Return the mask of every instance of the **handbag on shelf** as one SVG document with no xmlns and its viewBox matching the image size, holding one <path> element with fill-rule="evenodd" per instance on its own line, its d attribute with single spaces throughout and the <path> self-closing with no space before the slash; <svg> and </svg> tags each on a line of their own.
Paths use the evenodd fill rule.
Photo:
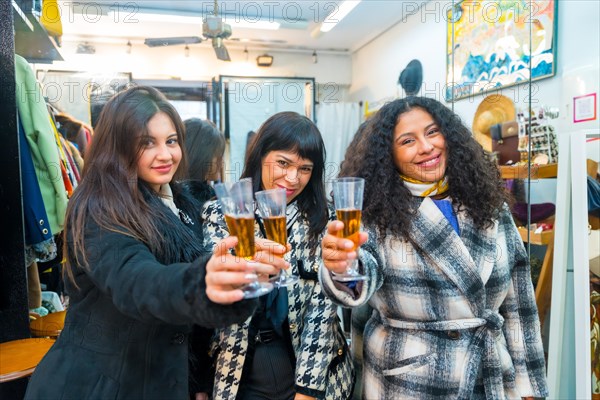
<svg viewBox="0 0 600 400">
<path fill-rule="evenodd" d="M 492 152 L 495 156 L 499 165 L 509 165 L 514 164 L 520 161 L 520 153 L 518 147 L 519 138 L 518 135 L 518 125 L 516 121 L 512 121 L 494 125 L 490 127 L 490 132 L 492 140 Z"/>
</svg>

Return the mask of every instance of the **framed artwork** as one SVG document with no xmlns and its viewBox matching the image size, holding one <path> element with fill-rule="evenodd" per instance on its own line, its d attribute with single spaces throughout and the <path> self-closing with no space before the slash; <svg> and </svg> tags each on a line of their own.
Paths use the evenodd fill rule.
<svg viewBox="0 0 600 400">
<path fill-rule="evenodd" d="M 446 100 L 451 101 L 522 83 L 555 76 L 557 55 L 557 0 L 483 0 L 477 1 L 463 0 L 455 3 L 448 11 L 447 26 L 447 41 Z"/>
<path fill-rule="evenodd" d="M 592 93 L 586 95 L 574 97 L 573 102 L 573 122 L 576 123 L 588 121 L 592 121 L 596 119 L 596 111 L 597 93 Z"/>
</svg>

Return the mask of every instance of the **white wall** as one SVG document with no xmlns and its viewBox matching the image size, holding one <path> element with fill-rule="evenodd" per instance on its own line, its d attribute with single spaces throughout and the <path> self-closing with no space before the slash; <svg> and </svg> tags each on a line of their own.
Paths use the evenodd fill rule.
<svg viewBox="0 0 600 400">
<path fill-rule="evenodd" d="M 352 61 L 352 84 L 350 90 L 352 100 L 374 102 L 384 98 L 401 96 L 397 83 L 400 73 L 412 59 L 418 58 L 423 66 L 423 90 L 440 93 L 436 98 L 441 98 L 443 85 L 445 84 L 445 46 L 446 30 L 445 21 L 442 17 L 441 9 L 447 2 L 429 2 L 416 14 L 408 17 L 353 54 Z M 431 15 L 420 14 L 426 10 L 435 10 Z"/>
<path fill-rule="evenodd" d="M 205 81 L 218 75 L 265 76 L 288 77 L 314 77 L 318 83 L 334 82 L 343 85 L 349 85 L 351 81 L 351 55 L 319 53 L 319 64 L 313 64 L 311 53 L 277 52 L 271 51 L 267 52 L 274 57 L 274 64 L 268 68 L 256 67 L 256 57 L 265 51 L 249 50 L 248 62 L 246 62 L 244 52 L 239 49 L 230 49 L 231 63 L 217 60 L 212 48 L 208 46 L 190 46 L 190 57 L 184 57 L 184 46 L 176 46 L 153 48 L 140 44 L 133 44 L 131 54 L 126 54 L 126 44 L 94 44 L 97 53 L 90 55 L 75 54 L 77 43 L 66 41 L 60 51 L 65 61 L 47 65 L 38 64 L 35 69 L 45 69 L 96 72 L 102 73 L 121 72 L 131 72 L 134 79 L 175 79 Z"/>
<path fill-rule="evenodd" d="M 410 16 L 352 55 L 352 82 L 349 95 L 351 100 L 376 102 L 380 100 L 404 96 L 402 90 L 398 88 L 397 81 L 400 73 L 412 59 L 419 59 L 423 66 L 423 83 L 420 94 L 445 102 L 444 89 L 446 82 L 446 20 L 444 16 L 451 2 L 433 0 L 423 5 L 415 14 Z M 600 58 L 600 27 L 598 23 L 600 12 L 600 2 L 584 0 L 558 1 L 557 71 L 554 77 L 533 82 L 531 86 L 532 105 L 559 107 L 561 116 L 555 122 L 559 134 L 574 129 L 566 122 L 570 117 L 567 106 L 573 99 L 561 99 L 563 92 L 563 73 L 575 67 L 591 64 L 598 65 Z M 454 110 L 463 120 L 468 127 L 472 126 L 474 114 L 481 101 L 492 92 L 459 100 L 454 103 Z M 532 203 L 555 202 L 555 180 L 532 181 Z M 500 93 L 512 99 L 516 107 L 527 108 L 529 99 L 529 85 L 523 84 L 503 89 Z M 600 91 L 596 86 L 596 92 Z"/>
<path fill-rule="evenodd" d="M 410 60 L 417 58 L 421 61 L 424 70 L 423 84 L 421 94 L 444 101 L 444 93 L 446 61 L 446 21 L 443 15 L 452 2 L 435 0 L 424 4 L 416 14 L 410 16 L 352 55 L 352 83 L 349 94 L 353 100 L 374 102 L 384 98 L 402 96 L 396 85 L 400 73 Z M 564 70 L 590 63 L 598 63 L 600 56 L 600 31 L 598 20 L 600 13 L 600 2 L 585 0 L 558 1 L 558 42 L 557 73 L 555 77 L 534 82 L 532 96 L 534 102 L 550 106 L 560 106 L 561 86 L 561 76 Z M 459 100 L 455 104 L 455 110 L 470 127 L 476 109 L 482 99 L 490 93 Z M 517 106 L 526 107 L 529 91 L 527 84 L 513 87 L 505 89 L 502 93 L 513 100 Z"/>
</svg>

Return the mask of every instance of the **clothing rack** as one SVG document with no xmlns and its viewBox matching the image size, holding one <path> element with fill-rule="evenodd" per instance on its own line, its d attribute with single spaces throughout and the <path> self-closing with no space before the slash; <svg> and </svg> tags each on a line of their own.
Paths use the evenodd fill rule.
<svg viewBox="0 0 600 400">
<path fill-rule="evenodd" d="M 36 15 L 30 10 L 22 9 L 19 5 L 27 2 L 0 1 L 0 88 L 0 108 L 1 112 L 0 129 L 3 139 L 3 145 L 0 149 L 0 160 L 2 160 L 3 172 L 0 176 L 0 219 L 3 229 L 0 230 L 0 309 L 0 342 L 30 337 L 29 324 L 27 282 L 25 259 L 25 246 L 23 214 L 19 137 L 17 126 L 17 108 L 15 72 L 15 53 L 20 54 L 30 62 L 41 63 L 50 63 L 55 60 L 63 60 L 54 41 L 48 34 Z"/>
</svg>

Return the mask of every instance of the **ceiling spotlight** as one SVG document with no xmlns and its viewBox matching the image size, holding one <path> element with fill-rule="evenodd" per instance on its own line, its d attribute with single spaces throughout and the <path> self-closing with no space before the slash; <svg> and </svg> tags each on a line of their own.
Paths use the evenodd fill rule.
<svg viewBox="0 0 600 400">
<path fill-rule="evenodd" d="M 315 49 L 312 54 L 312 60 L 314 64 L 317 64 L 318 62 L 318 57 Z"/>
<path fill-rule="evenodd" d="M 190 55 L 190 49 L 188 45 L 186 45 L 184 49 L 184 51 L 185 57 L 189 57 Z"/>
<path fill-rule="evenodd" d="M 256 60 L 259 67 L 269 67 L 272 65 L 273 61 L 273 56 L 267 54 L 263 54 L 263 55 L 258 56 Z"/>
<path fill-rule="evenodd" d="M 128 41 L 126 45 L 126 54 L 131 54 L 132 50 L 132 45 L 130 41 Z"/>
</svg>

